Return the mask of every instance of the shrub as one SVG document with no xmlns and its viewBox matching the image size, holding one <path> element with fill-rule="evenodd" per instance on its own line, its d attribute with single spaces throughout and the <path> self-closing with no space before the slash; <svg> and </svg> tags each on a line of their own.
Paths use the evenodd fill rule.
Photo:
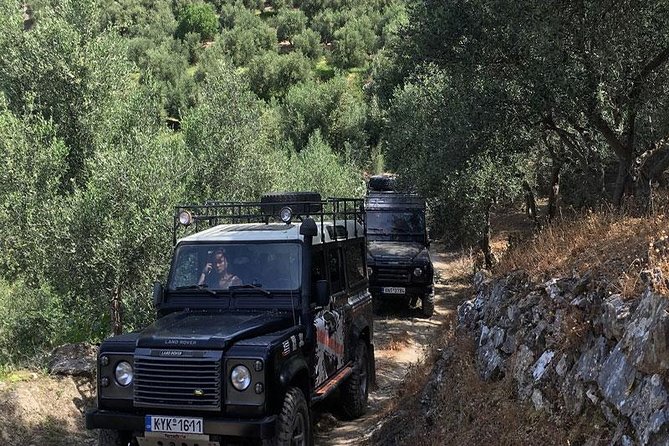
<svg viewBox="0 0 669 446">
<path fill-rule="evenodd" d="M 277 37 L 279 41 L 283 41 L 287 40 L 292 42 L 294 36 L 302 32 L 306 27 L 307 17 L 302 11 L 294 9 L 286 8 L 280 10 L 275 19 L 277 31 Z"/>
<path fill-rule="evenodd" d="M 178 15 L 178 25 L 175 33 L 178 38 L 183 39 L 189 33 L 198 33 L 202 41 L 207 40 L 211 40 L 218 31 L 218 21 L 215 10 L 211 5 L 203 3 L 193 3 L 185 6 L 181 9 Z"/>
<path fill-rule="evenodd" d="M 305 29 L 305 30 L 293 38 L 293 45 L 295 50 L 300 52 L 311 59 L 317 59 L 321 57 L 323 53 L 323 50 L 320 41 L 320 35 L 311 29 Z"/>
<path fill-rule="evenodd" d="M 64 319 L 59 298 L 49 289 L 44 287 L 36 289 L 28 286 L 22 282 L 10 283 L 0 279 L 0 365 L 15 364 L 22 364 L 29 360 L 39 353 L 43 353 L 51 349 L 61 340 L 60 335 L 67 331 L 68 325 Z"/>
</svg>

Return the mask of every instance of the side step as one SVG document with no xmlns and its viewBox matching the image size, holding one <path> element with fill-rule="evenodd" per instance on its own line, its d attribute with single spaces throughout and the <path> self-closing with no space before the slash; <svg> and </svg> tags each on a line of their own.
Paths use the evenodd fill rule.
<svg viewBox="0 0 669 446">
<path fill-rule="evenodd" d="M 343 368 L 333 377 L 329 380 L 324 383 L 316 389 L 312 398 L 312 402 L 317 402 L 322 400 L 328 396 L 335 388 L 352 374 L 353 370 L 353 363 L 349 363 Z"/>
</svg>

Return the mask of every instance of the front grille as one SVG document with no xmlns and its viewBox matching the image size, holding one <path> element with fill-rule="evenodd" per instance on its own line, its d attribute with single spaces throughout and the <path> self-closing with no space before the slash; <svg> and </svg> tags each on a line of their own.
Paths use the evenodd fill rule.
<svg viewBox="0 0 669 446">
<path fill-rule="evenodd" d="M 407 284 L 410 282 L 411 272 L 404 268 L 381 267 L 377 267 L 373 280 L 376 282 L 400 283 Z"/>
<path fill-rule="evenodd" d="M 134 405 L 138 407 L 169 408 L 190 408 L 196 410 L 212 411 L 221 409 L 221 353 L 207 356 L 199 354 L 195 357 L 163 357 L 148 355 L 136 355 L 134 359 L 135 366 Z"/>
</svg>

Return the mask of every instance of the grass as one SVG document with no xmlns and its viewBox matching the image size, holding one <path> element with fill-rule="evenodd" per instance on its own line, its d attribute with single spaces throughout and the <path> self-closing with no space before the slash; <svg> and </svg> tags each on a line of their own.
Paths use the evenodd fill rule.
<svg viewBox="0 0 669 446">
<path fill-rule="evenodd" d="M 327 80 L 332 78 L 335 74 L 335 68 L 331 65 L 329 63 L 326 57 L 322 56 L 316 63 L 314 69 L 316 76 L 323 80 Z"/>
<path fill-rule="evenodd" d="M 526 240 L 516 248 L 506 253 L 494 271 L 495 275 L 503 275 L 515 270 L 525 270 L 534 280 L 543 280 L 553 277 L 569 277 L 573 275 L 581 276 L 589 272 L 598 284 L 605 287 L 608 291 L 621 294 L 626 297 L 637 295 L 646 287 L 640 278 L 641 272 L 645 270 L 659 269 L 665 277 L 669 277 L 669 241 L 667 237 L 669 223 L 663 214 L 649 218 L 630 216 L 623 212 L 604 210 L 597 212 L 589 212 L 580 218 L 561 222 L 545 228 L 541 233 Z"/>
</svg>

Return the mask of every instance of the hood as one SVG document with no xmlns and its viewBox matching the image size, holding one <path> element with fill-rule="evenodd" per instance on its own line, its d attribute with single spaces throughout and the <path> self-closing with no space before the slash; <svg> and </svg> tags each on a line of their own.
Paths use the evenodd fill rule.
<svg viewBox="0 0 669 446">
<path fill-rule="evenodd" d="M 290 315 L 273 313 L 209 313 L 184 311 L 170 314 L 158 320 L 142 332 L 137 342 L 137 347 L 159 348 L 216 349 L 225 349 L 233 343 L 240 340 L 251 338 L 287 328 L 293 323 Z"/>
<path fill-rule="evenodd" d="M 397 242 L 375 241 L 368 243 L 368 255 L 375 261 L 391 260 L 403 262 L 409 262 L 419 260 L 429 261 L 429 253 L 426 247 L 422 243 L 408 242 Z"/>
</svg>

